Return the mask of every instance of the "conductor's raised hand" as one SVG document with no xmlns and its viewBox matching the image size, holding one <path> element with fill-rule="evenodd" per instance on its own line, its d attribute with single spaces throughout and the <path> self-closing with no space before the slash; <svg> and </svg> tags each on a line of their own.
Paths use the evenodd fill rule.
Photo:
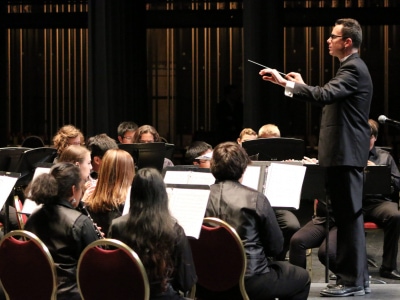
<svg viewBox="0 0 400 300">
<path fill-rule="evenodd" d="M 300 73 L 293 72 L 289 72 L 291 73 L 288 73 L 286 77 L 289 81 L 294 81 L 292 82 L 298 83 L 305 84 Z"/>
<path fill-rule="evenodd" d="M 287 81 L 288 80 L 283 77 L 280 74 L 276 69 L 271 69 L 267 68 L 260 71 L 259 73 L 262 77 L 263 80 L 272 82 L 272 83 L 280 85 L 284 87 L 285 87 Z"/>
</svg>

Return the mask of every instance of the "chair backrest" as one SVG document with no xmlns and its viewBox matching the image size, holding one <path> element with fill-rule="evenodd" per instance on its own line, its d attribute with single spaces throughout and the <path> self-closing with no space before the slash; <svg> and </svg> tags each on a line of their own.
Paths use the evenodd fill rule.
<svg viewBox="0 0 400 300">
<path fill-rule="evenodd" d="M 200 299 L 211 299 L 212 295 L 220 299 L 249 299 L 244 287 L 244 276 L 246 271 L 247 261 L 243 244 L 235 229 L 225 222 L 217 218 L 204 218 L 200 234 L 199 239 L 189 239 L 198 279 L 196 287 L 196 297 Z M 201 291 L 206 291 L 208 296 L 201 295 Z M 224 293 L 230 293 L 229 298 L 224 297 Z"/>
<path fill-rule="evenodd" d="M 8 300 L 9 299 L 15 300 L 30 299 L 56 299 L 57 285 L 56 276 L 56 268 L 51 255 L 46 245 L 34 234 L 28 231 L 22 230 L 15 230 L 6 234 L 0 242 L 0 279 Z"/>
<path fill-rule="evenodd" d="M 101 239 L 92 243 L 86 247 L 79 258 L 77 270 L 77 279 L 79 290 L 84 300 L 101 299 L 119 299 L 148 300 L 150 296 L 150 289 L 147 275 L 143 265 L 137 254 L 128 246 L 119 240 L 113 239 Z"/>
<path fill-rule="evenodd" d="M 37 136 L 28 136 L 22 141 L 21 145 L 22 147 L 35 148 L 44 147 L 45 145 L 41 137 Z"/>
</svg>

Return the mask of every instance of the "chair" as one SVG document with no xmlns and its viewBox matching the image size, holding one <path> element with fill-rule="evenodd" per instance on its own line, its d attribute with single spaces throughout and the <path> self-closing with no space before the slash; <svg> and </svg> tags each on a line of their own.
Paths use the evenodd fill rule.
<svg viewBox="0 0 400 300">
<path fill-rule="evenodd" d="M 100 239 L 87 246 L 81 254 L 78 262 L 77 273 L 77 279 L 78 285 L 82 298 L 86 300 L 99 299 L 120 299 L 147 300 L 150 296 L 150 290 L 147 275 L 143 265 L 139 257 L 132 249 L 122 242 L 114 239 Z M 101 247 L 106 246 L 106 248 Z"/>
<path fill-rule="evenodd" d="M 244 277 L 247 264 L 247 260 L 243 244 L 235 229 L 225 222 L 217 218 L 204 218 L 200 234 L 199 239 L 190 238 L 189 240 L 195 265 L 198 281 L 190 296 L 192 299 L 205 299 L 209 300 L 214 299 L 243 299 L 248 300 L 249 298 L 246 292 L 244 284 Z"/>
<path fill-rule="evenodd" d="M 45 147 L 45 145 L 42 139 L 38 136 L 28 136 L 22 141 L 21 146 L 22 147 L 34 148 Z"/>
<path fill-rule="evenodd" d="M 56 268 L 50 252 L 44 243 L 34 234 L 28 231 L 22 230 L 15 230 L 6 234 L 0 242 L 0 279 L 5 292 L 7 299 L 17 300 L 34 299 L 56 299 L 57 285 L 56 278 Z M 21 237 L 24 239 L 16 239 Z"/>
</svg>

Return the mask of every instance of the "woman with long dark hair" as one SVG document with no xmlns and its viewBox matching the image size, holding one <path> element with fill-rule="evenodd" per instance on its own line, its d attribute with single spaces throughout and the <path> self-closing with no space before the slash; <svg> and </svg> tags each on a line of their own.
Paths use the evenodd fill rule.
<svg viewBox="0 0 400 300">
<path fill-rule="evenodd" d="M 183 299 L 179 292 L 186 293 L 196 282 L 197 278 L 192 257 L 191 250 L 183 229 L 171 215 L 168 208 L 168 197 L 165 185 L 162 177 L 156 169 L 144 168 L 138 171 L 134 178 L 131 191 L 130 206 L 129 214 L 123 216 L 113 220 L 107 236 L 118 239 L 130 246 L 138 254 L 144 265 L 149 279 L 151 291 L 151 299 Z"/>
</svg>

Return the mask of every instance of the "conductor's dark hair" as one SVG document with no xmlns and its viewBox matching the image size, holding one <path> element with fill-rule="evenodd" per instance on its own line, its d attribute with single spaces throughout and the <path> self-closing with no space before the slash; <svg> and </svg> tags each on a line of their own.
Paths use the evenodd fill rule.
<svg viewBox="0 0 400 300">
<path fill-rule="evenodd" d="M 362 30 L 360 25 L 358 21 L 354 19 L 348 18 L 342 18 L 344 19 L 339 19 L 334 23 L 337 25 L 341 25 L 343 26 L 342 31 L 342 39 L 351 38 L 353 44 L 353 48 L 359 49 L 361 45 L 362 41 Z"/>
</svg>

